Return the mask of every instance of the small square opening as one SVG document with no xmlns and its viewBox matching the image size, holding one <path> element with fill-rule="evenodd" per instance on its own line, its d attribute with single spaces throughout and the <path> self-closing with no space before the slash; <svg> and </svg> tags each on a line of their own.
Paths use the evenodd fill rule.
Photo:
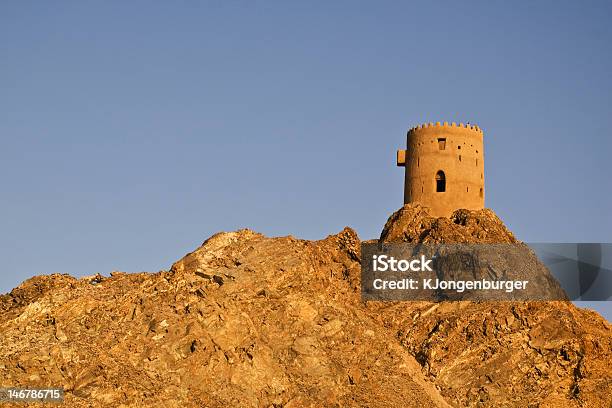
<svg viewBox="0 0 612 408">
<path fill-rule="evenodd" d="M 446 138 L 438 138 L 437 140 L 438 142 L 439 150 L 445 150 L 446 142 Z"/>
</svg>

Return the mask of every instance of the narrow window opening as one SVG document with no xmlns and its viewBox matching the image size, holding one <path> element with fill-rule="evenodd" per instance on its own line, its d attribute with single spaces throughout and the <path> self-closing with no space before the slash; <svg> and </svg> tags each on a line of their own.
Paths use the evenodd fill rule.
<svg viewBox="0 0 612 408">
<path fill-rule="evenodd" d="M 420 165 L 420 158 L 417 158 L 417 167 L 421 166 Z"/>
<path fill-rule="evenodd" d="M 437 140 L 438 142 L 439 150 L 445 150 L 446 142 L 446 138 L 438 138 Z"/>
<path fill-rule="evenodd" d="M 456 147 L 460 150 L 461 148 L 460 144 L 459 146 Z"/>
<path fill-rule="evenodd" d="M 440 170 L 436 174 L 435 178 L 436 184 L 436 192 L 445 192 L 446 183 L 445 176 L 444 172 Z"/>
<path fill-rule="evenodd" d="M 462 159 L 461 156 L 461 155 L 458 156 L 460 163 Z"/>
<path fill-rule="evenodd" d="M 478 159 L 476 159 L 476 166 L 478 166 Z"/>
<path fill-rule="evenodd" d="M 466 187 L 466 192 L 469 192 L 469 187 Z"/>
<path fill-rule="evenodd" d="M 482 199 L 483 195 L 483 189 L 481 186 L 479 193 L 479 194 Z"/>
</svg>

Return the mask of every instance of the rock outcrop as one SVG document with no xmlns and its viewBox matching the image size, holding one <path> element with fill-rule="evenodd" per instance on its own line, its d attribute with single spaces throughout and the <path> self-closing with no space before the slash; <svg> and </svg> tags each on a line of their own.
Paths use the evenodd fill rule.
<svg viewBox="0 0 612 408">
<path fill-rule="evenodd" d="M 381 242 L 437 243 L 514 243 L 518 242 L 514 236 L 505 226 L 492 210 L 486 209 L 472 211 L 460 209 L 454 212 L 449 218 L 441 217 L 432 217 L 429 213 L 429 208 L 417 204 L 406 204 L 390 216 L 384 227 L 380 237 Z"/>
<path fill-rule="evenodd" d="M 63 274 L 34 277 L 0 298 L 0 386 L 62 386 L 66 391 L 66 406 L 85 407 L 155 406 L 198 407 L 346 407 L 498 406 L 607 407 L 612 401 L 612 327 L 598 315 L 564 302 L 479 303 L 469 302 L 362 302 L 360 296 L 359 238 L 349 227 L 320 241 L 306 241 L 291 237 L 269 238 L 249 230 L 216 234 L 173 265 L 168 272 L 128 274 L 122 273 L 78 279 Z M 431 242 L 516 242 L 513 236 L 490 210 L 456 212 L 451 219 L 432 219 L 423 209 L 406 206 L 390 218 L 380 239 Z"/>
<path fill-rule="evenodd" d="M 455 211 L 449 218 L 429 216 L 427 207 L 416 204 L 406 204 L 389 218 L 382 231 L 379 242 L 386 243 L 408 243 L 410 248 L 420 243 L 436 256 L 434 271 L 421 273 L 419 277 L 444 280 L 474 280 L 487 279 L 528 281 L 529 285 L 522 292 L 502 293 L 497 292 L 474 293 L 468 290 L 458 294 L 452 290 L 431 293 L 431 297 L 421 296 L 421 300 L 445 300 L 449 299 L 466 300 L 569 300 L 566 294 L 550 272 L 527 245 L 517 240 L 490 208 L 472 211 L 462 209 Z"/>
</svg>

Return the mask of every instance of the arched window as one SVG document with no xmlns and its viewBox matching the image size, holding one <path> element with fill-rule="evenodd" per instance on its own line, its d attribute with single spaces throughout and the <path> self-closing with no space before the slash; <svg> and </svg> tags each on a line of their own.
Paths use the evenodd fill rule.
<svg viewBox="0 0 612 408">
<path fill-rule="evenodd" d="M 440 170 L 436 173 L 435 179 L 436 183 L 436 192 L 445 192 L 446 183 L 444 171 Z"/>
</svg>

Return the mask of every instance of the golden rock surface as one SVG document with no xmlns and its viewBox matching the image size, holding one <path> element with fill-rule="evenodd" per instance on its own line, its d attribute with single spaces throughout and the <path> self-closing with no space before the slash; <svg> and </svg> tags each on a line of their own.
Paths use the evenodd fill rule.
<svg viewBox="0 0 612 408">
<path fill-rule="evenodd" d="M 216 234 L 173 265 L 169 271 L 75 278 L 59 274 L 31 278 L 9 293 L 0 296 L 0 386 L 61 386 L 66 390 L 66 407 L 414 407 L 482 406 L 607 407 L 612 401 L 612 327 L 597 314 L 563 302 L 483 303 L 375 302 L 363 303 L 360 298 L 360 240 L 352 229 L 348 228 L 317 242 L 288 237 L 270 238 L 249 230 Z M 491 211 L 457 212 L 452 219 L 432 219 L 422 207 L 406 207 L 389 219 L 382 239 L 461 240 L 512 242 L 514 238 Z"/>
</svg>

